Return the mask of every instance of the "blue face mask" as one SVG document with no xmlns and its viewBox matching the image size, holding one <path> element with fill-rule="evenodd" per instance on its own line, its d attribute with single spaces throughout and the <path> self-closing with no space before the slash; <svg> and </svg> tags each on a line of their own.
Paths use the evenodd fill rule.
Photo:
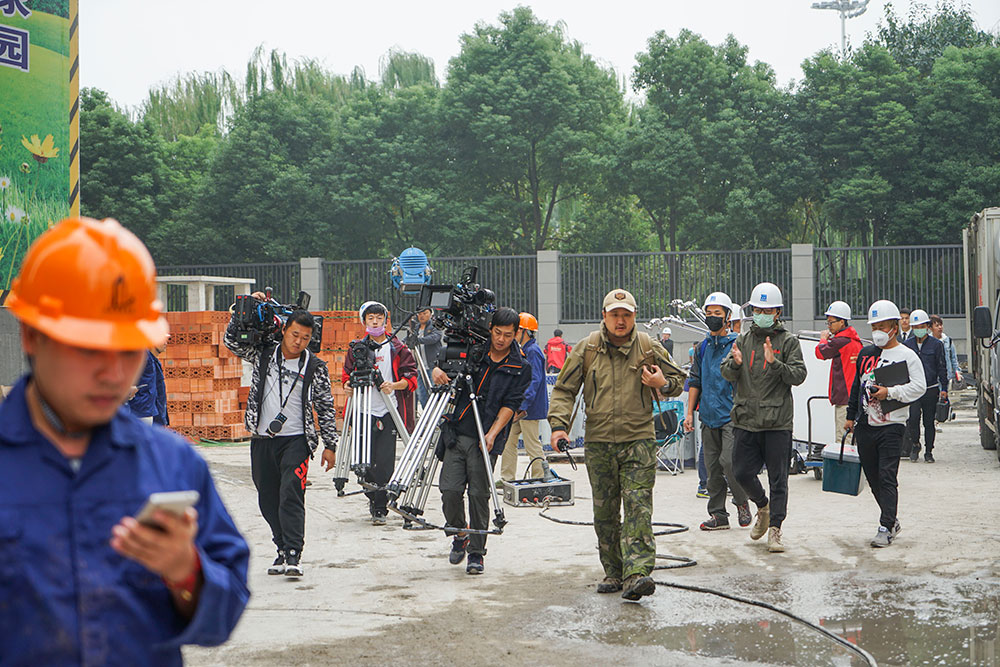
<svg viewBox="0 0 1000 667">
<path fill-rule="evenodd" d="M 755 313 L 753 316 L 754 323 L 761 329 L 770 329 L 774 326 L 775 320 L 775 314 Z"/>
<path fill-rule="evenodd" d="M 912 328 L 913 334 L 919 339 L 926 337 L 928 333 L 928 328 Z"/>
</svg>

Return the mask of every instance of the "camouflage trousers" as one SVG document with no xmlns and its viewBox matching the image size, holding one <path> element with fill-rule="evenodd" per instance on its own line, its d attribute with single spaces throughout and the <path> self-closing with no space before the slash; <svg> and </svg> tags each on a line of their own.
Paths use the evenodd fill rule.
<svg viewBox="0 0 1000 667">
<path fill-rule="evenodd" d="M 656 476 L 656 444 L 652 439 L 623 443 L 585 442 L 585 459 L 592 490 L 595 531 L 598 539 L 599 556 L 607 577 L 625 579 L 634 574 L 649 575 L 655 563 L 655 543 L 651 521 L 653 488 Z M 623 508 L 624 520 L 620 517 Z"/>
</svg>

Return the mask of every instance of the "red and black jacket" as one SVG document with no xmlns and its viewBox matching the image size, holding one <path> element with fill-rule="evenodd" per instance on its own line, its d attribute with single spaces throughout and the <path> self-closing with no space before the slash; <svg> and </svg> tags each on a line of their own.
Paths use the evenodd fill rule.
<svg viewBox="0 0 1000 667">
<path fill-rule="evenodd" d="M 395 391 L 399 412 L 407 431 L 412 433 L 415 423 L 414 391 L 417 387 L 417 368 L 415 360 L 409 349 L 399 339 L 391 338 L 390 357 L 393 377 L 391 381 L 396 382 L 405 378 L 408 388 Z M 342 374 L 342 383 L 347 383 L 354 366 L 354 361 L 350 354 L 346 354 Z"/>
<path fill-rule="evenodd" d="M 815 356 L 819 359 L 832 359 L 829 388 L 829 400 L 831 404 L 839 406 L 846 406 L 849 401 L 851 389 L 856 371 L 857 359 L 863 345 L 854 327 L 848 327 L 828 339 L 826 343 L 819 343 L 815 349 Z"/>
</svg>

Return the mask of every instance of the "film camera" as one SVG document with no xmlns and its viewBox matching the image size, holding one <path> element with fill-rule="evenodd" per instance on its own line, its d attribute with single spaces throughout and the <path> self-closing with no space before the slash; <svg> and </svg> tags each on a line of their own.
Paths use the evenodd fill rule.
<svg viewBox="0 0 1000 667">
<path fill-rule="evenodd" d="M 375 354 L 380 346 L 369 338 L 365 337 L 359 340 L 350 341 L 348 354 L 352 357 L 353 367 L 350 378 L 352 386 L 377 386 L 381 384 L 381 375 L 376 367 Z"/>
<path fill-rule="evenodd" d="M 266 301 L 261 301 L 249 295 L 241 295 L 236 297 L 234 312 L 237 331 L 236 337 L 239 342 L 259 348 L 268 343 L 280 342 L 284 325 L 290 315 L 296 310 L 307 310 L 311 299 L 310 294 L 300 290 L 296 304 L 281 304 L 271 298 L 272 288 L 267 286 L 265 293 L 268 297 Z M 313 331 L 308 348 L 314 354 L 320 351 L 321 345 L 323 321 L 321 316 L 313 314 Z"/>
<path fill-rule="evenodd" d="M 443 339 L 446 344 L 439 359 L 439 367 L 452 377 L 478 367 L 489 348 L 490 338 L 490 326 L 495 309 L 495 295 L 491 290 L 481 287 L 476 281 L 479 267 L 471 266 L 466 268 L 459 283 L 455 285 L 424 285 L 421 293 L 420 307 L 430 307 L 433 311 L 433 324 L 444 331 Z"/>
</svg>

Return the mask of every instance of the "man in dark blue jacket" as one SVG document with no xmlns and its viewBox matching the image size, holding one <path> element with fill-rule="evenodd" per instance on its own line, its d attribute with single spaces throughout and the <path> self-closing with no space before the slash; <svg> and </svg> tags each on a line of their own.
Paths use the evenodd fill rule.
<svg viewBox="0 0 1000 667">
<path fill-rule="evenodd" d="M 501 460 L 501 479 L 509 481 L 517 479 L 517 444 L 519 438 L 523 438 L 525 451 L 529 461 L 532 478 L 541 478 L 543 474 L 541 462 L 544 458 L 539 432 L 540 421 L 547 418 L 548 410 L 548 396 L 546 387 L 545 356 L 535 339 L 538 329 L 537 319 L 529 313 L 521 312 L 519 318 L 519 327 L 516 339 L 531 369 L 531 381 L 525 390 L 523 402 L 519 411 L 515 416 Z M 503 483 L 498 481 L 498 486 Z"/>
<path fill-rule="evenodd" d="M 449 562 L 454 565 L 462 563 L 468 550 L 467 574 L 481 574 L 484 569 L 486 535 L 482 533 L 465 534 L 463 528 L 486 531 L 489 525 L 489 498 L 493 492 L 486 466 L 494 467 L 497 457 L 502 454 L 509 433 L 511 420 L 522 404 L 525 390 L 531 379 L 530 369 L 514 338 L 519 327 L 519 315 L 512 309 L 502 306 L 492 316 L 490 347 L 481 363 L 472 373 L 472 384 L 478 397 L 477 405 L 489 461 L 484 461 L 468 383 L 460 383 L 452 413 L 441 426 L 441 441 L 445 447 L 438 487 L 441 491 L 443 512 L 448 526 L 455 529 Z M 438 366 L 433 369 L 433 381 L 437 384 L 449 384 L 449 376 Z M 468 490 L 469 517 L 467 522 L 463 497 Z"/>
<path fill-rule="evenodd" d="M 931 463 L 935 461 L 932 452 L 936 436 L 935 421 L 936 406 L 939 399 L 947 398 L 949 383 L 944 347 L 942 342 L 929 334 L 930 317 L 923 309 L 915 309 L 910 315 L 910 332 L 903 344 L 916 352 L 921 361 L 925 371 L 927 390 L 921 398 L 910 405 L 910 412 L 906 427 L 906 438 L 908 442 L 904 444 L 904 456 L 906 445 L 910 445 L 909 457 L 915 463 L 919 459 L 920 443 L 920 429 L 921 415 L 924 428 L 925 444 L 925 462 Z"/>
<path fill-rule="evenodd" d="M 729 296 L 722 292 L 714 292 L 707 297 L 703 307 L 710 332 L 703 341 L 694 347 L 693 361 L 689 370 L 689 396 L 684 426 L 687 431 L 693 431 L 693 415 L 697 406 L 701 425 L 702 444 L 708 476 L 707 482 L 709 519 L 699 525 L 702 530 L 711 531 L 729 529 L 729 515 L 726 509 L 727 488 L 732 490 L 734 503 L 737 507 L 739 525 L 746 528 L 752 520 L 746 493 L 736 480 L 733 471 L 733 454 L 734 434 L 731 418 L 733 403 L 733 383 L 721 377 L 721 364 L 729 354 L 738 334 L 728 332 L 733 305 Z"/>
<path fill-rule="evenodd" d="M 182 644 L 218 645 L 228 638 L 248 602 L 247 569 L 249 551 L 217 493 L 205 461 L 176 433 L 146 425 L 122 407 L 146 362 L 145 350 L 165 343 L 168 327 L 156 297 L 155 266 L 142 241 L 112 220 L 69 219 L 47 231 L 30 247 L 6 304 L 21 323 L 22 346 L 31 363 L 31 372 L 19 380 L 0 410 L 0 665 L 182 665 Z M 149 524 L 135 518 L 152 492 L 196 491 L 200 499 L 183 513 L 156 510 Z"/>
<path fill-rule="evenodd" d="M 169 425 L 166 407 L 166 393 L 164 376 L 161 365 L 153 351 L 147 351 L 146 362 L 142 373 L 138 381 L 135 395 L 128 401 L 127 405 L 132 414 L 149 424 Z M 166 347 L 158 347 L 155 354 L 161 354 Z"/>
</svg>

